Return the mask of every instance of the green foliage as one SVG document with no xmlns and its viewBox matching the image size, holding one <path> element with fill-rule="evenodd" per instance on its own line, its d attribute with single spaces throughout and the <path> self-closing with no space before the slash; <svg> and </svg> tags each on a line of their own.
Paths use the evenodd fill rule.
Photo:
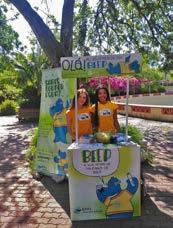
<svg viewBox="0 0 173 228">
<path fill-rule="evenodd" d="M 128 52 L 135 52 L 136 50 L 142 53 L 147 59 L 147 63 L 155 64 L 155 61 L 158 65 L 162 60 L 172 40 L 168 35 L 168 33 L 173 31 L 171 24 L 172 24 L 172 4 L 168 1 L 159 1 L 155 0 L 151 1 L 130 1 L 122 0 L 120 1 L 97 1 L 94 8 L 88 8 L 83 14 L 84 4 L 87 1 L 77 1 L 76 8 L 77 13 L 74 16 L 75 25 L 74 23 L 75 47 L 75 52 L 79 51 L 80 52 L 84 50 L 81 45 L 77 41 L 81 39 L 83 46 L 90 55 L 94 49 L 96 53 L 102 54 L 115 53 L 121 53 L 125 50 Z"/>
<path fill-rule="evenodd" d="M 74 24 L 75 28 L 73 32 L 74 36 L 73 41 L 74 50 L 81 55 L 89 55 L 89 46 L 88 48 L 90 41 L 90 24 L 93 18 L 92 11 L 91 7 L 88 4 L 88 0 L 85 0 L 81 3 L 77 1 L 76 6 L 76 10 L 77 12 L 74 17 Z"/>
<path fill-rule="evenodd" d="M 142 83 L 140 89 L 140 93 L 144 94 L 145 93 L 149 93 L 149 86 L 145 84 Z"/>
<path fill-rule="evenodd" d="M 1 84 L 0 87 L 0 103 L 1 103 L 6 100 L 12 100 L 18 102 L 21 94 L 21 90 L 20 89 L 15 87 L 15 86 L 8 84 Z"/>
<path fill-rule="evenodd" d="M 6 69 L 9 69 L 11 62 L 11 56 L 13 55 L 13 51 L 21 46 L 21 43 L 18 38 L 19 36 L 13 29 L 11 25 L 9 25 L 8 21 L 5 14 L 7 13 L 7 7 L 0 2 L 0 71 L 2 71 Z"/>
<path fill-rule="evenodd" d="M 25 87 L 24 87 L 22 91 L 22 101 L 20 103 L 20 107 L 23 108 L 39 108 L 40 106 L 40 99 L 41 97 L 39 93 L 38 92 L 37 88 L 34 87 L 34 85 L 29 85 Z"/>
<path fill-rule="evenodd" d="M 38 128 L 35 128 L 34 133 L 31 140 L 31 144 L 29 145 L 36 147 L 37 146 L 38 132 Z"/>
<path fill-rule="evenodd" d="M 165 86 L 161 85 L 159 82 L 155 81 L 154 82 L 150 82 L 147 84 L 142 83 L 140 87 L 140 93 L 154 93 L 161 92 L 165 92 L 166 90 Z"/>
<path fill-rule="evenodd" d="M 3 116 L 8 115 L 12 115 L 16 114 L 16 108 L 17 106 L 15 102 L 11 100 L 5 100 L 5 102 L 4 100 L 0 106 L 0 115 Z"/>
<path fill-rule="evenodd" d="M 141 160 L 144 162 L 148 162 L 146 163 L 152 164 L 155 156 L 153 155 L 152 151 L 147 149 L 148 148 L 144 148 L 144 150 L 142 147 L 141 154 Z"/>
<path fill-rule="evenodd" d="M 141 131 L 136 127 L 134 125 L 130 125 L 129 123 L 128 128 L 128 135 L 131 136 L 132 141 L 140 145 L 141 145 L 141 143 L 143 139 L 143 135 Z M 125 134 L 126 132 L 126 127 L 125 125 L 121 125 L 120 128 L 120 132 Z"/>
<path fill-rule="evenodd" d="M 41 81 L 42 69 L 48 67 L 49 63 L 45 55 L 40 53 L 34 53 L 34 50 L 33 52 L 29 54 L 26 56 L 21 53 L 16 53 L 15 65 L 16 69 L 17 78 L 16 79 L 17 83 L 22 87 L 22 93 L 21 95 L 22 99 L 20 103 L 20 106 L 24 108 L 39 108 L 40 106 L 41 86 Z"/>
<path fill-rule="evenodd" d="M 160 92 L 165 92 L 166 90 L 165 86 L 161 85 L 160 82 L 156 82 L 152 84 L 151 85 L 151 93 Z"/>
<path fill-rule="evenodd" d="M 154 156 L 151 150 L 148 150 L 148 148 L 145 142 L 143 133 L 135 126 L 130 124 L 128 126 L 128 135 L 131 136 L 132 141 L 140 145 L 141 147 L 141 161 L 144 162 L 151 164 L 153 162 L 154 158 Z M 125 134 L 126 132 L 126 126 L 122 124 L 120 127 L 120 132 Z"/>
<path fill-rule="evenodd" d="M 38 128 L 35 128 L 33 133 L 32 136 L 29 148 L 28 149 L 25 157 L 29 163 L 29 169 L 32 171 L 30 172 L 34 171 L 36 159 L 36 155 L 37 149 L 36 150 L 37 145 L 38 133 Z"/>
<path fill-rule="evenodd" d="M 147 62 L 148 60 L 149 62 L 149 59 L 145 59 L 145 58 L 144 56 L 142 63 L 142 69 L 140 74 L 138 75 L 142 78 L 143 78 L 154 81 L 159 81 L 163 79 L 164 77 L 163 71 L 162 73 L 159 68 L 154 68 L 150 66 Z"/>
</svg>

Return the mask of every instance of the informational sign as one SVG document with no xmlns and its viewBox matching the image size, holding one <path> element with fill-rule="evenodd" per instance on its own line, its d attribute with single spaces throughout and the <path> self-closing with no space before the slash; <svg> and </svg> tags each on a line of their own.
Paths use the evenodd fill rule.
<svg viewBox="0 0 173 228">
<path fill-rule="evenodd" d="M 70 104 L 70 100 L 71 100 L 74 94 L 74 85 L 73 80 L 63 80 L 61 77 L 61 68 L 53 68 L 55 69 L 44 70 L 42 73 L 42 80 L 41 101 L 40 112 L 39 125 L 38 138 L 36 160 L 36 170 L 41 173 L 49 175 L 64 175 L 68 165 L 67 158 L 67 148 L 71 142 L 71 140 L 67 130 L 66 116 L 65 113 Z"/>
<path fill-rule="evenodd" d="M 131 54 L 126 54 L 108 55 L 94 56 L 72 57 L 63 57 L 61 58 L 62 78 L 82 78 L 95 77 L 113 75 L 120 75 L 129 74 L 127 75 L 133 74 L 133 75 L 140 72 L 140 67 L 141 55 L 138 53 L 135 53 Z"/>
<path fill-rule="evenodd" d="M 70 204 L 71 220 L 92 220 L 96 219 L 129 218 L 139 216 L 141 212 L 140 189 L 140 150 L 139 146 L 135 144 L 131 144 L 124 146 L 109 145 L 93 144 L 78 144 L 72 143 L 68 149 L 69 165 L 68 171 L 69 175 L 69 186 Z"/>
<path fill-rule="evenodd" d="M 74 150 L 73 155 L 73 162 L 74 166 L 79 172 L 88 176 L 98 176 L 98 175 L 102 176 L 106 176 L 111 174 L 117 167 L 119 163 L 119 156 L 118 149 L 116 148 L 111 148 L 113 149 L 107 148 L 94 148 L 93 146 L 93 148 Z"/>
</svg>

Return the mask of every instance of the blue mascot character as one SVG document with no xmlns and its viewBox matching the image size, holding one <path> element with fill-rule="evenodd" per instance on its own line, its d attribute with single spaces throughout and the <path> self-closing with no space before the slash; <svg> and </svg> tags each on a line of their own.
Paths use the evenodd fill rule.
<svg viewBox="0 0 173 228">
<path fill-rule="evenodd" d="M 133 72 L 135 73 L 139 73 L 140 71 L 140 65 L 138 61 L 136 60 L 133 61 L 133 62 L 129 64 L 130 71 L 131 70 L 135 71 Z"/>
<path fill-rule="evenodd" d="M 54 157 L 54 162 L 58 164 L 58 175 L 60 176 L 64 176 L 65 174 L 65 170 L 67 170 L 68 166 L 67 153 L 65 151 L 61 151 L 59 150 L 57 155 L 55 156 Z"/>
<path fill-rule="evenodd" d="M 108 66 L 108 68 L 106 69 L 108 73 L 112 75 L 113 74 L 120 74 L 121 72 L 121 67 L 119 63 L 115 64 L 115 66 L 111 63 L 109 63 Z"/>
<path fill-rule="evenodd" d="M 114 177 L 110 178 L 107 184 L 107 186 L 101 187 L 101 185 L 96 186 L 96 193 L 99 200 L 105 205 L 106 209 L 106 217 L 109 218 L 129 218 L 133 216 L 133 206 L 131 200 L 138 188 L 138 179 L 135 177 L 133 177 L 129 174 L 128 173 L 127 185 L 126 189 L 121 190 L 121 182 L 118 178 Z"/>
<path fill-rule="evenodd" d="M 67 130 L 66 113 L 65 115 L 66 111 L 69 106 L 69 102 L 67 101 L 66 107 L 64 108 L 62 99 L 60 98 L 59 97 L 55 104 L 51 107 L 50 106 L 49 112 L 50 114 L 53 118 L 54 130 L 55 136 L 54 140 L 55 144 L 57 142 L 67 143 L 66 137 L 67 131 Z"/>
</svg>

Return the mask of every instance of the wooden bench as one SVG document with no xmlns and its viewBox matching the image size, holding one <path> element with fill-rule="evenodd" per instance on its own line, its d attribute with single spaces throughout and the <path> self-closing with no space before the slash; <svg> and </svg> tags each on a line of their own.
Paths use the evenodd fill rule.
<svg viewBox="0 0 173 228">
<path fill-rule="evenodd" d="M 17 115 L 17 117 L 20 123 L 21 122 L 24 120 L 35 120 L 39 118 L 40 109 L 30 108 L 19 108 Z"/>
</svg>

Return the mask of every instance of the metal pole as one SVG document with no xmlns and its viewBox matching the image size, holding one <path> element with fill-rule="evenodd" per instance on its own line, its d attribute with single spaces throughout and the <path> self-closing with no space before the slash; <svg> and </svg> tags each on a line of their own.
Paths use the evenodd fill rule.
<svg viewBox="0 0 173 228">
<path fill-rule="evenodd" d="M 77 95 L 77 86 L 78 82 L 77 84 L 77 79 L 75 79 L 75 140 L 78 145 L 78 110 Z"/>
<path fill-rule="evenodd" d="M 129 94 L 129 79 L 127 76 L 127 80 L 126 93 L 126 109 L 125 107 L 126 113 L 126 138 L 125 136 L 126 140 L 126 144 L 128 140 L 128 108 Z"/>
<path fill-rule="evenodd" d="M 109 90 L 110 100 L 111 98 L 111 92 L 110 81 L 110 77 L 108 75 L 108 92 Z"/>
</svg>

